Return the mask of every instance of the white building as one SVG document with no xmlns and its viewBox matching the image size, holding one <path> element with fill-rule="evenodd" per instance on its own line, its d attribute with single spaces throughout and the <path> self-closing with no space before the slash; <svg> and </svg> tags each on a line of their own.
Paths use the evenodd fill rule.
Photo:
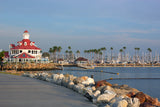
<svg viewBox="0 0 160 107">
<path fill-rule="evenodd" d="M 41 49 L 36 46 L 35 43 L 35 42 L 30 41 L 29 37 L 30 37 L 29 33 L 26 29 L 26 31 L 24 31 L 23 36 L 23 40 L 16 43 L 18 43 L 17 47 L 15 44 L 10 44 L 10 60 L 14 62 L 24 62 L 31 61 L 36 62 L 40 60 L 41 60 L 42 53 Z"/>
</svg>

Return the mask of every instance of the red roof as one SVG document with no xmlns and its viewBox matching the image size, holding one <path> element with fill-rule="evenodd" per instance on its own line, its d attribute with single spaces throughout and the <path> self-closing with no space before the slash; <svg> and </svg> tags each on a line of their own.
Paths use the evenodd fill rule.
<svg viewBox="0 0 160 107">
<path fill-rule="evenodd" d="M 35 57 L 28 54 L 24 52 L 23 53 L 18 55 L 19 56 L 15 56 L 12 58 L 35 58 Z"/>
<path fill-rule="evenodd" d="M 34 45 L 35 42 L 33 42 L 28 39 L 22 39 L 24 40 L 17 42 L 20 44 L 16 46 L 12 44 L 11 43 L 12 48 L 10 49 L 29 49 L 42 50 Z"/>
<path fill-rule="evenodd" d="M 24 32 L 25 33 L 29 33 L 26 29 Z"/>
<path fill-rule="evenodd" d="M 88 61 L 88 59 L 81 57 L 80 57 L 75 60 L 76 61 Z"/>
</svg>

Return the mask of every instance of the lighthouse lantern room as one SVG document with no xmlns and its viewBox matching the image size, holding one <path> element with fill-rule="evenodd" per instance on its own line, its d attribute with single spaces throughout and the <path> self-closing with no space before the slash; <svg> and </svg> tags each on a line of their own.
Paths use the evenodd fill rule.
<svg viewBox="0 0 160 107">
<path fill-rule="evenodd" d="M 18 42 L 17 41 L 18 45 L 16 47 L 15 44 L 10 44 L 10 58 L 12 62 L 28 62 L 32 61 L 36 62 L 40 60 L 41 60 L 42 53 L 41 49 L 36 46 L 35 43 L 35 42 L 30 41 L 29 37 L 30 37 L 29 33 L 26 29 L 23 34 L 23 40 Z"/>
</svg>

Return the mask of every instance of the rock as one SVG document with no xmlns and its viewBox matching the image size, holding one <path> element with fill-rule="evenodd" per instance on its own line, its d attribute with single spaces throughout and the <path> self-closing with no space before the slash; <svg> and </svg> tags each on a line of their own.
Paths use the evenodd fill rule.
<svg viewBox="0 0 160 107">
<path fill-rule="evenodd" d="M 137 98 L 132 98 L 127 97 L 123 98 L 128 102 L 128 107 L 139 107 L 140 105 L 139 99 Z"/>
<path fill-rule="evenodd" d="M 92 88 L 92 91 L 96 91 L 96 90 L 95 86 L 90 87 Z"/>
<path fill-rule="evenodd" d="M 79 86 L 78 89 L 78 93 L 83 94 L 84 94 L 84 87 L 86 87 L 82 84 L 76 84 Z"/>
<path fill-rule="evenodd" d="M 48 82 L 51 82 L 53 80 L 50 78 L 46 78 L 47 83 Z"/>
<path fill-rule="evenodd" d="M 117 102 L 122 100 L 124 98 L 121 96 L 117 97 L 113 97 L 115 98 L 111 99 L 109 103 L 111 104 L 109 105 L 111 105 Z"/>
<path fill-rule="evenodd" d="M 82 82 L 82 84 L 87 85 L 91 85 L 95 84 L 94 79 L 92 78 L 88 78 L 88 79 Z M 81 78 L 82 78 L 82 77 L 81 76 Z"/>
<path fill-rule="evenodd" d="M 29 77 L 34 78 L 35 77 L 34 74 L 29 74 Z"/>
<path fill-rule="evenodd" d="M 68 87 L 69 82 L 68 77 L 64 77 L 62 80 L 61 85 L 67 87 Z M 74 83 L 73 82 L 73 84 L 74 84 Z"/>
<path fill-rule="evenodd" d="M 99 90 L 100 90 L 102 94 L 103 94 L 105 90 L 109 90 L 115 92 L 115 91 L 112 87 L 108 86 L 101 86 L 96 89 Z"/>
<path fill-rule="evenodd" d="M 160 106 L 160 103 L 157 98 L 153 98 L 145 94 L 146 101 L 144 101 L 152 105 L 156 106 Z"/>
<path fill-rule="evenodd" d="M 146 100 L 145 95 L 143 92 L 138 92 L 135 96 L 135 98 L 138 98 L 140 102 L 140 104 L 143 104 L 145 101 Z"/>
<path fill-rule="evenodd" d="M 74 84 L 78 84 L 83 82 L 84 80 L 85 82 L 84 78 L 79 77 L 77 78 L 76 78 L 73 80 Z"/>
<path fill-rule="evenodd" d="M 101 93 L 98 89 L 93 95 L 94 98 L 98 97 Z"/>
<path fill-rule="evenodd" d="M 61 73 L 59 76 L 59 79 L 63 79 L 64 77 L 63 73 L 62 75 Z"/>
<path fill-rule="evenodd" d="M 117 102 L 116 102 L 111 105 L 111 107 L 127 107 L 128 103 L 126 100 L 121 100 Z"/>
<path fill-rule="evenodd" d="M 93 102 L 92 101 L 93 99 L 92 95 L 89 94 L 91 93 L 86 93 L 84 96 L 89 99 L 89 101 Z"/>
<path fill-rule="evenodd" d="M 139 106 L 142 107 L 157 107 L 152 105 L 152 104 L 145 102 Z"/>
<path fill-rule="evenodd" d="M 79 78 L 83 79 L 85 82 L 88 78 L 88 76 L 83 76 Z"/>
<path fill-rule="evenodd" d="M 58 81 L 59 75 L 57 74 L 53 74 L 52 76 L 54 84 L 55 82 L 56 84 L 57 79 Z"/>
<path fill-rule="evenodd" d="M 99 103 L 107 103 L 113 98 L 116 96 L 116 95 L 117 94 L 112 91 L 106 90 L 105 93 L 98 96 L 97 101 Z"/>
<path fill-rule="evenodd" d="M 131 98 L 133 98 L 135 96 L 135 92 L 129 92 L 129 93 L 125 95 Z"/>
<path fill-rule="evenodd" d="M 96 89 L 97 88 L 101 86 L 108 86 L 106 85 L 111 86 L 113 85 L 111 84 L 105 80 L 101 80 L 103 81 L 97 81 L 95 85 Z"/>
<path fill-rule="evenodd" d="M 73 88 L 74 84 L 72 81 L 70 81 L 67 87 L 71 89 Z"/>
</svg>

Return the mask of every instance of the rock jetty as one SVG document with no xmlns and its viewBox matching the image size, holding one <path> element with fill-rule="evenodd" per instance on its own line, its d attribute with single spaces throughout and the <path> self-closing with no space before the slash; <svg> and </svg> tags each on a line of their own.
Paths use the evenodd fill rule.
<svg viewBox="0 0 160 107">
<path fill-rule="evenodd" d="M 34 78 L 45 81 L 50 82 L 55 84 L 60 85 L 73 90 L 84 96 L 99 107 L 155 107 L 160 106 L 160 103 L 157 98 L 153 98 L 148 95 L 147 95 L 142 92 L 141 92 L 134 88 L 132 88 L 127 85 L 125 85 L 111 84 L 104 80 L 95 82 L 93 78 L 87 76 L 77 77 L 73 75 L 65 74 L 56 74 L 45 72 L 40 72 L 36 73 L 32 72 L 33 73 L 24 73 L 23 76 L 28 77 Z"/>
<path fill-rule="evenodd" d="M 10 70 L 25 71 L 34 71 L 49 70 L 55 70 L 55 69 L 59 70 L 62 69 L 58 67 L 53 63 L 31 63 L 25 62 L 27 63 L 8 63 L 4 64 L 4 65 L 3 69 L 6 70 Z"/>
</svg>

